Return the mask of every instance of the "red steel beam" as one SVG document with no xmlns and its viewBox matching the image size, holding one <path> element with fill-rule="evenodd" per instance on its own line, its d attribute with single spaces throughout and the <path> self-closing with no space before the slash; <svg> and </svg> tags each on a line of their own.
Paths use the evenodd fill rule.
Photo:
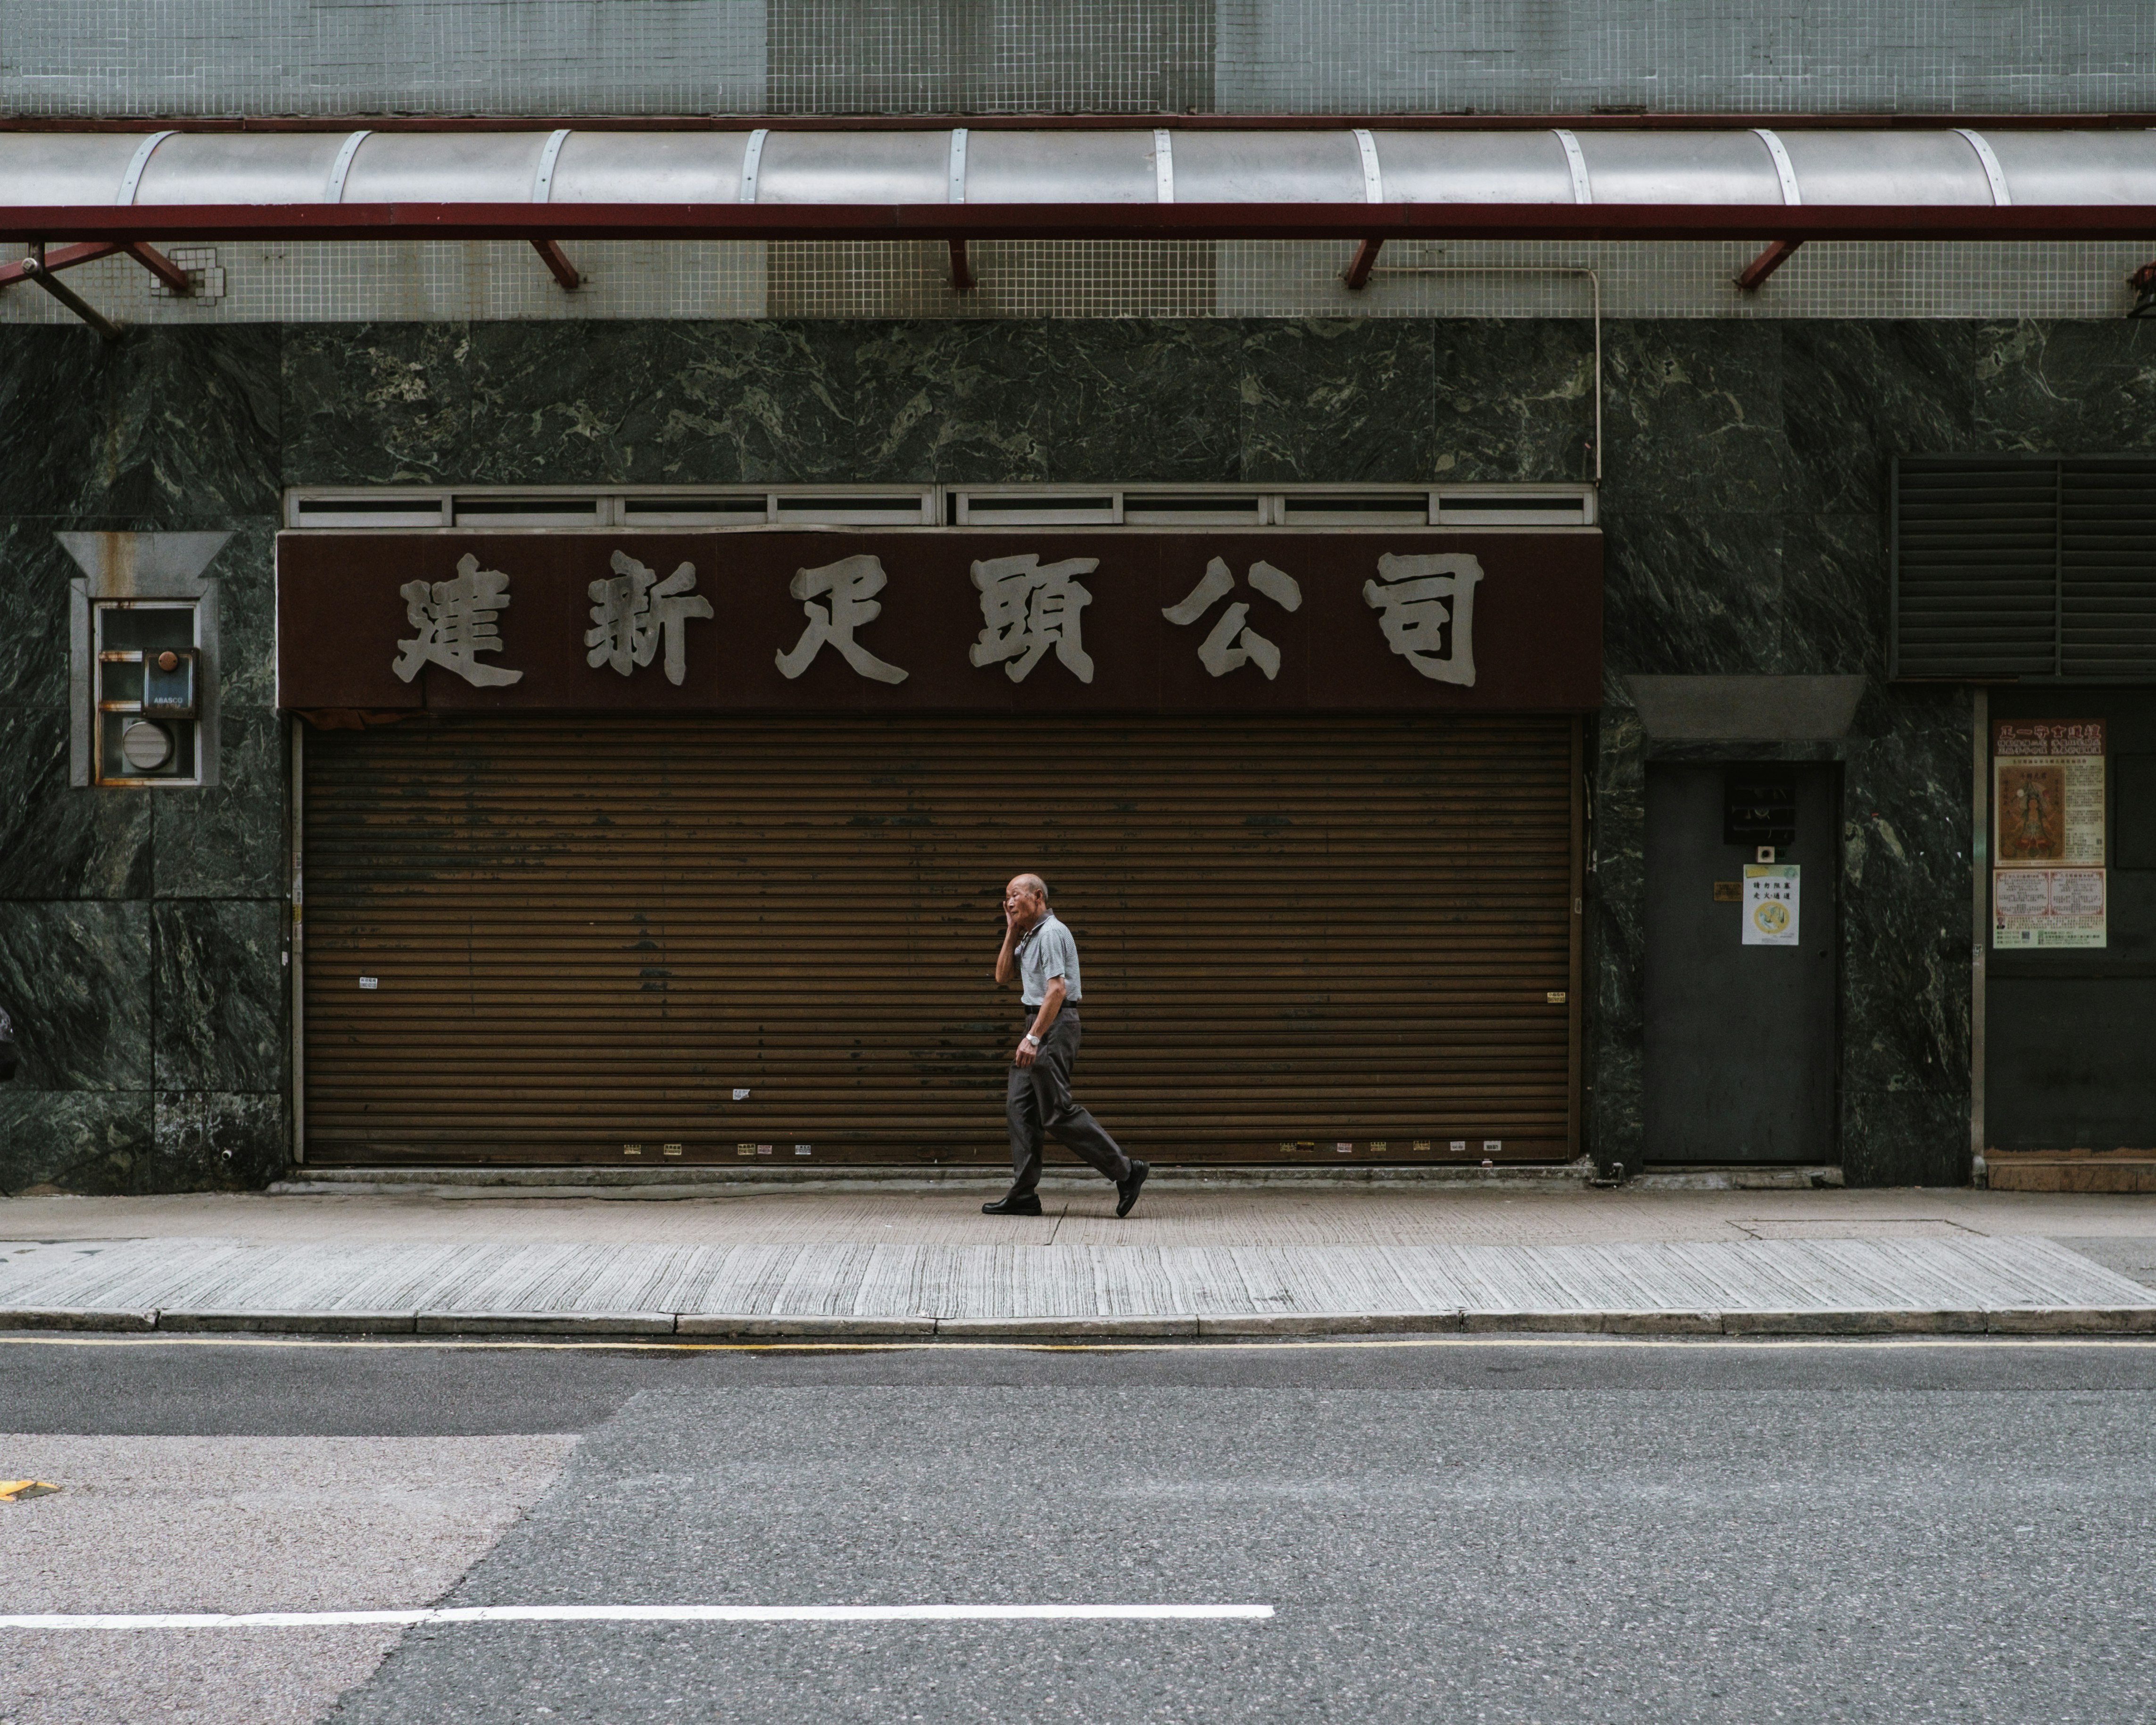
<svg viewBox="0 0 2156 1725">
<path fill-rule="evenodd" d="M 2143 131 L 2156 129 L 2156 112 L 1967 114 L 1714 113 L 1615 111 L 1543 115 L 1354 113 L 1276 115 L 1004 113 L 994 115 L 847 115 L 425 116 L 94 117 L 22 116 L 0 117 L 0 132 L 145 135 L 166 129 L 203 135 L 388 132 L 716 131 L 947 131 L 951 130 L 1329 131 L 1357 129 L 1395 131 L 1742 131 L 1752 124 L 1779 131 Z"/>
<path fill-rule="evenodd" d="M 80 263 L 91 263 L 122 251 L 177 293 L 194 293 L 194 282 L 187 280 L 187 272 L 150 244 L 105 239 L 83 246 L 57 246 L 45 254 L 45 275 L 58 270 L 72 270 Z M 39 272 L 35 259 L 25 259 L 20 263 L 0 263 L 0 287 L 12 287 L 17 282 L 25 282 Z"/>
<path fill-rule="evenodd" d="M 1783 240 L 1772 243 L 1734 278 L 1735 284 L 1744 292 L 1754 292 L 1795 254 L 1804 242 L 1800 240 Z"/>
<path fill-rule="evenodd" d="M 1788 242 L 1897 239 L 1960 241 L 2148 239 L 2156 236 L 2156 206 L 1845 206 L 1490 204 L 923 204 L 920 205 L 696 204 L 534 204 L 503 203 L 0 206 L 0 240 L 51 235 L 129 244 L 150 235 L 198 240 L 398 239 L 424 240 L 656 239 L 925 241 L 960 239 L 1290 240 L 1512 239 L 1646 241 L 1729 240 L 1779 231 Z"/>
<path fill-rule="evenodd" d="M 136 241 L 125 244 L 121 248 L 166 285 L 173 294 L 184 296 L 193 293 L 192 284 L 187 274 L 147 242 Z"/>
<path fill-rule="evenodd" d="M 47 275 L 125 251 L 167 284 L 175 295 L 187 295 L 192 292 L 192 284 L 187 273 L 146 242 L 98 242 L 59 247 L 46 254 L 42 270 Z M 38 271 L 33 259 L 0 266 L 0 289 L 33 277 Z"/>
<path fill-rule="evenodd" d="M 116 243 L 94 243 L 59 247 L 45 253 L 42 268 L 47 275 L 108 256 L 124 249 Z M 0 266 L 0 289 L 35 277 L 40 271 L 37 261 L 33 258 Z"/>
<path fill-rule="evenodd" d="M 39 274 L 33 278 L 38 285 L 108 341 L 118 341 L 121 334 L 120 328 L 63 283 L 46 275 Z"/>
<path fill-rule="evenodd" d="M 191 294 L 193 286 L 187 273 L 146 242 L 107 241 L 69 245 L 54 249 L 46 254 L 43 269 L 47 275 L 125 251 L 159 278 L 177 295 Z M 0 266 L 0 289 L 11 285 L 37 275 L 37 267 L 32 259 Z"/>
<path fill-rule="evenodd" d="M 29 256 L 22 261 L 22 278 L 32 280 L 110 342 L 118 341 L 122 334 L 120 328 L 52 275 L 45 244 L 33 241 Z M 78 258 L 70 261 L 85 261 Z"/>
<path fill-rule="evenodd" d="M 533 239 L 530 242 L 557 281 L 566 290 L 574 290 L 582 285 L 583 279 L 579 272 L 568 259 L 557 241 L 551 239 Z"/>
<path fill-rule="evenodd" d="M 1363 241 L 1357 254 L 1342 278 L 1346 286 L 1352 290 L 1359 290 L 1365 287 L 1376 264 L 1384 243 L 1382 239 L 1372 239 Z"/>
</svg>

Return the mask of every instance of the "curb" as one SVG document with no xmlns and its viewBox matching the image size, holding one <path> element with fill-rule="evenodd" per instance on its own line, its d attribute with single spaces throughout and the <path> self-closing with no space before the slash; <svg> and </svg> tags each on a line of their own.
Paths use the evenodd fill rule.
<svg viewBox="0 0 2156 1725">
<path fill-rule="evenodd" d="M 1613 1315 L 1654 1322 L 1667 1317 L 1681 1320 L 1688 1327 L 1681 1333 L 1697 1332 L 1690 1327 L 1695 1314 L 1614 1314 L 1604 1312 L 1464 1312 L 1458 1327 L 1465 1332 L 1484 1333 L 1553 1332 L 1573 1333 L 1604 1333 Z M 1641 1331 L 1638 1333 L 1657 1333 L 1661 1331 Z"/>
<path fill-rule="evenodd" d="M 413 1334 L 416 1327 L 414 1312 L 333 1311 L 307 1312 L 260 1312 L 178 1309 L 161 1311 L 156 1314 L 156 1327 L 162 1331 L 185 1332 L 270 1332 L 330 1334 Z"/>
<path fill-rule="evenodd" d="M 1989 1314 L 1989 1331 L 2000 1334 L 2156 1334 L 2156 1309 L 2144 1307 L 2082 1308 L 2050 1307 L 2004 1310 Z"/>
<path fill-rule="evenodd" d="M 0 1327 L 13 1329 L 88 1331 L 107 1332 L 140 1332 L 155 1328 L 160 1315 L 157 1311 L 121 1311 L 108 1309 L 46 1307 L 0 1311 Z"/>
<path fill-rule="evenodd" d="M 2032 1307 L 1924 1311 L 1862 1308 L 1723 1312 L 1708 1311 L 1439 1312 L 1423 1313 L 1285 1313 L 999 1317 L 539 1312 L 248 1312 L 186 1309 L 130 1311 L 94 1308 L 0 1308 L 0 1331 L 354 1335 L 541 1336 L 600 1338 L 677 1336 L 714 1340 L 829 1342 L 955 1341 L 1030 1343 L 1316 1337 L 1459 1333 L 1639 1336 L 1829 1337 L 1947 1335 L 2041 1337 L 2156 1334 L 2156 1306 L 2122 1307 Z"/>
<path fill-rule="evenodd" d="M 1805 1311 L 1737 1312 L 1722 1315 L 1722 1327 L 1725 1335 L 1767 1335 L 1984 1334 L 1994 1327 L 1994 1321 L 2005 1315 L 1978 1310 L 1901 1311 L 1851 1308 L 1827 1308 Z"/>
<path fill-rule="evenodd" d="M 1611 1312 L 1604 1314 L 1599 1333 L 1616 1335 L 1712 1335 L 1729 1333 L 1724 1315 L 1712 1312 L 1687 1312 L 1671 1311 L 1650 1312 Z"/>
<path fill-rule="evenodd" d="M 1412 1334 L 1455 1332 L 1463 1328 L 1463 1314 L 1456 1309 L 1426 1314 L 1341 1314 L 1281 1313 L 1201 1315 L 1194 1322 L 1199 1337 L 1246 1338 L 1272 1337 L 1317 1337 L 1339 1335 Z"/>
<path fill-rule="evenodd" d="M 416 1315 L 415 1332 L 428 1335 L 476 1335 L 631 1336 L 672 1335 L 676 1328 L 675 1315 L 664 1312 L 624 1312 L 608 1313 L 423 1311 Z"/>
<path fill-rule="evenodd" d="M 742 1168 L 722 1163 L 690 1163 L 664 1168 L 578 1167 L 572 1179 L 557 1167 L 294 1168 L 265 1189 L 273 1197 L 389 1195 L 458 1199 L 565 1199 L 676 1200 L 733 1196 L 896 1191 L 1001 1193 L 1009 1184 L 1008 1168 L 1000 1162 L 927 1166 L 832 1163 L 813 1168 Z M 1205 1163 L 1156 1164 L 1151 1180 L 1156 1189 L 1199 1191 L 1252 1188 L 1535 1189 L 1583 1191 L 1597 1173 L 1590 1159 L 1565 1163 L 1517 1163 L 1485 1168 L 1473 1163 Z M 1734 1183 L 1804 1186 L 1839 1183 L 1840 1170 L 1800 1168 L 1755 1172 L 1712 1170 L 1656 1176 L 1664 1182 L 1721 1190 Z M 1101 1195 L 1098 1178 L 1060 1168 L 1043 1179 L 1042 1190 L 1051 1196 Z"/>
<path fill-rule="evenodd" d="M 983 1341 L 1096 1341 L 1121 1339 L 1196 1338 L 1201 1332 L 1200 1321 L 1195 1315 L 1126 1317 L 941 1318 L 935 1320 L 936 1335 L 957 1339 Z"/>
<path fill-rule="evenodd" d="M 845 1316 L 813 1316 L 791 1317 L 681 1314 L 675 1319 L 675 1332 L 679 1335 L 712 1338 L 828 1340 L 928 1339 L 937 1334 L 937 1321 L 932 1317 L 859 1317 Z"/>
</svg>

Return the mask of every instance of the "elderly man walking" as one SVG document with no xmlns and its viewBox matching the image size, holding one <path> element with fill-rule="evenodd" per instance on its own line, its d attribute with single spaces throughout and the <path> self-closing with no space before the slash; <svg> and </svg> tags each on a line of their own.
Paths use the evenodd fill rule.
<svg viewBox="0 0 2156 1725">
<path fill-rule="evenodd" d="M 1128 1214 L 1150 1170 L 1147 1163 L 1130 1158 L 1070 1093 L 1070 1072 L 1082 1039 L 1077 1005 L 1083 994 L 1075 938 L 1048 906 L 1046 885 L 1038 875 L 1023 873 L 1009 881 L 1005 896 L 1006 932 L 994 969 L 999 985 L 1018 980 L 1029 1019 L 1014 1052 L 1008 1082 L 1006 1104 L 1014 1167 L 1014 1183 L 1004 1198 L 982 1206 L 988 1214 L 1036 1216 L 1043 1210 L 1035 1189 L 1041 1173 L 1044 1131 L 1053 1132 L 1064 1145 L 1116 1183 L 1118 1217 Z"/>
</svg>

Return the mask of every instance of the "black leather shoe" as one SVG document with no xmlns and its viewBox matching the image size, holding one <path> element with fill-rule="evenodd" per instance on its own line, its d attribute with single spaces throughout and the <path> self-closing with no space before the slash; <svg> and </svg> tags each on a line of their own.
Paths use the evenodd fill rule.
<svg viewBox="0 0 2156 1725">
<path fill-rule="evenodd" d="M 1041 1203 L 1036 1193 L 1028 1193 L 1021 1194 L 1010 1194 L 1000 1199 L 983 1204 L 982 1209 L 984 1214 L 1037 1217 L 1043 1214 Z"/>
<path fill-rule="evenodd" d="M 1127 1180 L 1117 1183 L 1118 1200 L 1115 1214 L 1120 1218 L 1127 1215 L 1137 1200 L 1140 1190 L 1150 1171 L 1149 1163 L 1134 1159 L 1132 1163 L 1132 1173 Z"/>
</svg>

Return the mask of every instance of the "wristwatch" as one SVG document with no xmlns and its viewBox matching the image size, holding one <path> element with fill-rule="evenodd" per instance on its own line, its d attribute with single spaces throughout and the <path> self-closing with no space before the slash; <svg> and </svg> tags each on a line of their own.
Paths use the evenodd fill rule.
<svg viewBox="0 0 2156 1725">
<path fill-rule="evenodd" d="M 1034 1033 L 1029 1032 L 1023 1038 L 1024 1042 L 1037 1048 L 1040 1045 L 1040 1038 Z"/>
</svg>

